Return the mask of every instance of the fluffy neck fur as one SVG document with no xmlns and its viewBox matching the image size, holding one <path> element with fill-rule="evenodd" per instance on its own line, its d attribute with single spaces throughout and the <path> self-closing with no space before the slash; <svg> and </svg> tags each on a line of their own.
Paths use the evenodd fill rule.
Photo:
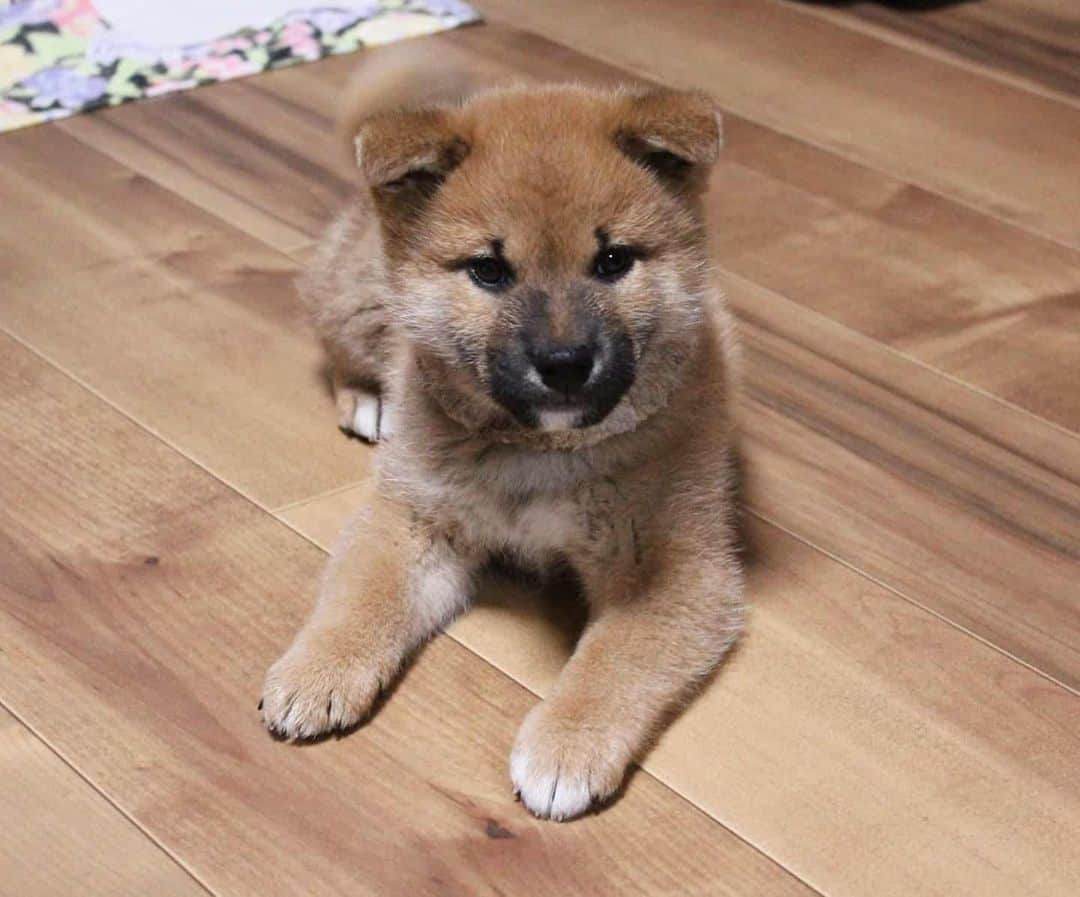
<svg viewBox="0 0 1080 897">
<path fill-rule="evenodd" d="M 493 492 L 517 496 L 565 493 L 588 481 L 617 476 L 620 471 L 679 446 L 705 403 L 713 404 L 727 390 L 724 353 L 727 329 L 718 309 L 706 303 L 693 345 L 671 347 L 659 344 L 649 350 L 680 352 L 680 364 L 667 367 L 664 377 L 636 383 L 612 414 L 598 425 L 585 429 L 551 432 L 521 429 L 493 403 L 465 397 L 447 384 L 447 372 L 422 353 L 410 350 L 401 362 L 409 368 L 400 381 L 407 386 L 398 399 L 398 424 L 394 439 L 380 453 L 380 474 L 403 494 L 423 503 L 415 485 L 434 479 L 452 487 L 455 482 L 482 483 Z"/>
</svg>

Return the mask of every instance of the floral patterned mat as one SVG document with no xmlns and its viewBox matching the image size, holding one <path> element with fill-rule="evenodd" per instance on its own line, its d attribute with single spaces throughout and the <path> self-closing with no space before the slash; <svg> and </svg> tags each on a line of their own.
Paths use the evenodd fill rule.
<svg viewBox="0 0 1080 897">
<path fill-rule="evenodd" d="M 441 31 L 478 19 L 476 12 L 461 0 L 361 0 L 314 6 L 298 0 L 296 9 L 268 23 L 256 23 L 210 41 L 180 46 L 146 45 L 115 31 L 89 0 L 0 0 L 0 132 L 86 111 L 238 77 L 411 36 Z"/>
</svg>

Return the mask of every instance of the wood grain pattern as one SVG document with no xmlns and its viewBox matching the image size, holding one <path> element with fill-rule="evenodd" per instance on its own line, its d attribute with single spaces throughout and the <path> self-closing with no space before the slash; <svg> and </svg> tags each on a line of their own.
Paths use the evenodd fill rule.
<svg viewBox="0 0 1080 897">
<path fill-rule="evenodd" d="M 929 895 L 965 893 L 1006 897 L 1021 893 L 1072 895 L 1080 878 L 1080 862 L 1069 846 L 1080 832 L 1080 699 L 757 518 L 749 520 L 751 620 L 748 635 L 701 697 L 668 732 L 643 766 L 827 895 Z M 456 639 L 541 695 L 547 692 L 567 656 L 574 634 L 558 594 L 539 601 L 502 582 L 449 630 Z M 283 514 L 290 524 L 329 545 L 364 488 L 358 489 L 297 506 Z"/>
<path fill-rule="evenodd" d="M 861 24 L 873 28 L 873 33 L 887 40 L 906 38 L 905 45 L 942 51 L 951 58 L 972 63 L 999 76 L 1012 76 L 1017 82 L 1034 84 L 1074 98 L 1080 97 L 1080 12 L 1071 0 L 965 0 L 957 3 L 919 9 L 877 2 L 857 2 L 837 4 L 814 4 L 814 11 L 837 22 Z"/>
<path fill-rule="evenodd" d="M 863 33 L 840 27 L 775 0 L 719 0 L 710 4 L 681 0 L 661 5 L 644 0 L 585 3 L 563 0 L 538 5 L 514 0 L 480 0 L 479 7 L 492 18 L 527 29 L 643 75 L 679 85 L 704 87 L 731 111 L 982 210 L 1073 247 L 1080 246 L 1080 178 L 1080 108 L 1006 84 Z"/>
<path fill-rule="evenodd" d="M 167 103 L 140 103 L 109 110 L 106 114 L 76 117 L 59 124 L 65 131 L 204 208 L 278 250 L 288 252 L 306 245 L 317 236 L 354 184 L 348 166 L 341 164 L 340 148 L 329 136 L 331 120 L 304 104 L 288 104 L 242 80 L 177 95 Z"/>
<path fill-rule="evenodd" d="M 1080 433 L 1080 394 L 1066 385 L 1080 380 L 1080 254 L 919 188 L 864 168 L 741 120 L 734 120 L 728 128 L 729 141 L 715 175 L 709 200 L 715 258 L 724 268 L 1003 399 L 1070 430 Z"/>
<path fill-rule="evenodd" d="M 261 502 L 275 507 L 363 475 L 360 456 L 346 442 L 331 442 L 317 458 L 310 453 L 311 438 L 325 430 L 329 394 L 320 371 L 322 355 L 308 328 L 293 287 L 297 264 L 55 129 L 31 129 L 7 135 L 0 148 L 0 192 L 4 197 L 3 215 L 19 226 L 0 229 L 1 289 L 0 324 L 61 364 L 157 433 L 184 446 L 194 459 Z"/>
<path fill-rule="evenodd" d="M 66 894 L 101 895 L 111 897 L 145 897 L 148 893 L 168 897 L 206 897 L 207 893 L 199 884 L 8 712 L 0 707 L 0 814 L 5 819 L 0 845 L 0 895 L 7 897 L 55 897 Z"/>
<path fill-rule="evenodd" d="M 317 893 L 430 895 L 443 894 L 761 894 L 806 897 L 813 893 L 766 857 L 641 773 L 611 810 L 570 827 L 541 823 L 513 803 L 505 761 L 516 726 L 533 699 L 525 690 L 448 638 L 432 642 L 373 722 L 349 737 L 305 747 L 277 743 L 262 729 L 254 706 L 264 670 L 304 615 L 324 555 L 307 542 L 6 337 L 0 339 L 0 560 L 6 580 L 0 599 L 0 697 L 218 894 L 267 896 Z"/>
<path fill-rule="evenodd" d="M 763 515 L 908 597 L 1076 690 L 1080 690 L 1080 607 L 1076 588 L 1080 557 L 1080 439 L 972 391 L 751 283 L 728 274 L 728 293 L 739 317 L 746 364 L 741 421 L 746 442 L 746 501 Z"/>
</svg>

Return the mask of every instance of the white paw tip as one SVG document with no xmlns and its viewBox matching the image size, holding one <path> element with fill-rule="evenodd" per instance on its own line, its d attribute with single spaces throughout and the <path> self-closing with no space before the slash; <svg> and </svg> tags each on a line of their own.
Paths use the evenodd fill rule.
<svg viewBox="0 0 1080 897">
<path fill-rule="evenodd" d="M 571 775 L 532 772 L 526 752 L 516 750 L 511 758 L 511 778 L 515 791 L 526 808 L 536 816 L 561 821 L 580 816 L 590 808 L 593 802 L 587 779 Z"/>
<path fill-rule="evenodd" d="M 378 396 L 367 393 L 357 394 L 351 429 L 355 434 L 371 442 L 377 442 L 380 436 L 381 401 Z"/>
</svg>

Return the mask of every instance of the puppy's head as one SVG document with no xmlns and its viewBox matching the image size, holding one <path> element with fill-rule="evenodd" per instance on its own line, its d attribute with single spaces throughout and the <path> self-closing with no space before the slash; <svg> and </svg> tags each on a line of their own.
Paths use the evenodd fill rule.
<svg viewBox="0 0 1080 897">
<path fill-rule="evenodd" d="M 382 229 L 392 308 L 443 406 L 466 424 L 512 432 L 628 429 L 665 402 L 677 384 L 681 362 L 697 343 L 706 271 L 699 196 L 720 145 L 720 128 L 710 100 L 699 94 L 660 89 L 603 91 L 574 86 L 503 90 L 481 94 L 461 105 L 377 114 L 359 127 L 356 142 L 359 164 L 373 195 Z"/>
</svg>

